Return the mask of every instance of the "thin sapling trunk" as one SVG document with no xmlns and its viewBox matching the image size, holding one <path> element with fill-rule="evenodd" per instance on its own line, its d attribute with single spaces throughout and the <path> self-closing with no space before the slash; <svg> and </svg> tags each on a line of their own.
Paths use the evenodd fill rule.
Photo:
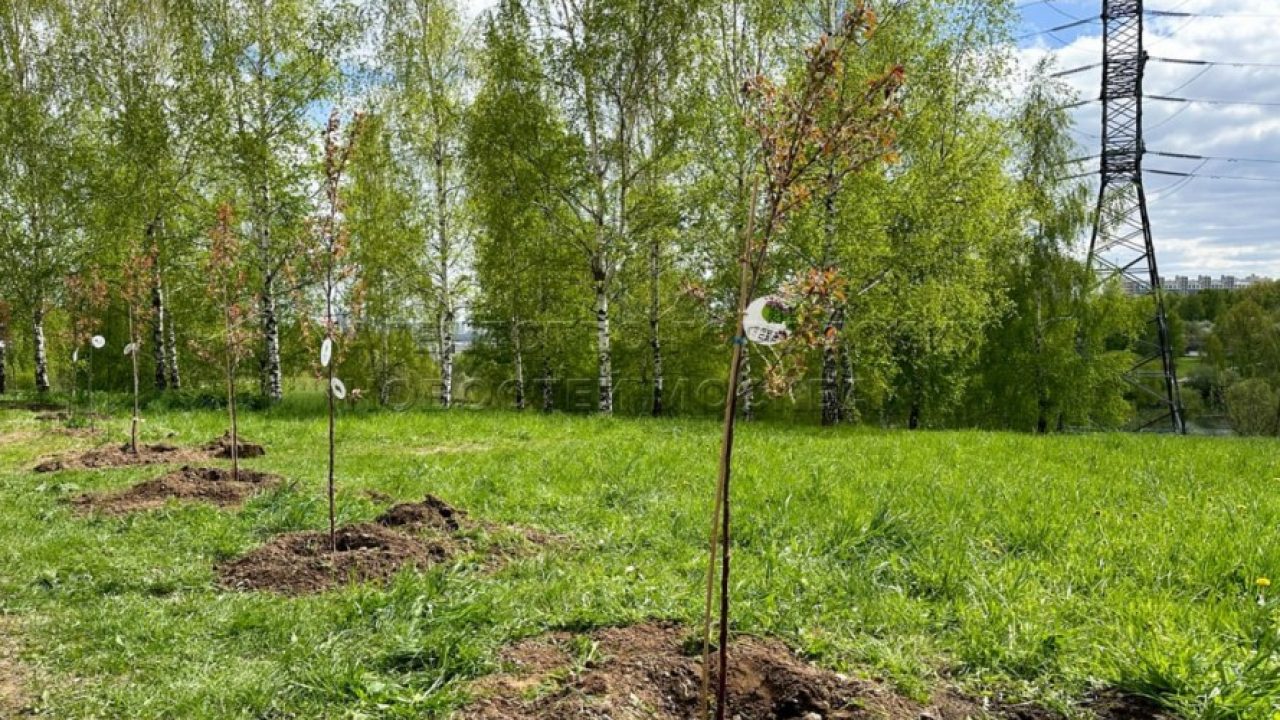
<svg viewBox="0 0 1280 720">
<path fill-rule="evenodd" d="M 130 443 L 130 452 L 136 455 L 139 453 L 140 397 L 139 367 L 138 362 L 138 343 L 136 333 L 135 313 L 131 303 L 128 312 L 128 326 L 130 341 L 128 348 L 131 359 L 133 399 L 133 412 L 131 420 Z"/>
<path fill-rule="evenodd" d="M 232 481 L 239 481 L 239 475 L 237 399 L 235 380 L 236 369 L 235 352 L 235 346 L 231 304 L 227 301 L 224 306 L 226 371 L 226 380 L 228 404 L 231 461 L 232 465 Z"/>
<path fill-rule="evenodd" d="M 715 719 L 729 718 L 727 677 L 731 590 L 732 457 L 746 335 L 745 312 L 758 286 L 773 238 L 790 214 L 810 201 L 812 176 L 821 161 L 842 158 L 855 168 L 891 156 L 892 140 L 888 122 L 898 114 L 894 96 L 903 76 L 899 67 L 865 85 L 860 77 L 852 79 L 857 95 L 846 97 L 844 52 L 869 35 L 875 17 L 859 2 L 844 15 L 838 33 L 826 34 L 806 52 L 806 71 L 795 87 L 778 86 L 762 75 L 748 80 L 744 86 L 749 108 L 747 122 L 759 137 L 763 192 L 758 184 L 751 191 L 740 260 L 742 266 L 724 415 L 717 487 L 710 532 L 703 625 L 703 662 L 699 720 L 707 718 L 710 678 L 710 631 L 718 545 L 719 549 L 719 663 L 716 690 Z M 825 273 L 812 275 L 802 287 L 828 292 L 836 279 Z M 793 333 L 795 337 L 816 345 L 816 336 L 830 337 L 819 329 Z M 765 386 L 777 388 L 786 384 L 771 376 Z M 757 197 L 765 202 L 757 226 Z"/>
<path fill-rule="evenodd" d="M 325 157 L 325 196 L 326 204 L 318 220 L 318 229 L 325 260 L 325 340 L 321 358 L 328 384 L 327 401 L 328 417 L 327 448 L 328 452 L 327 489 L 330 551 L 334 553 L 338 550 L 336 536 L 336 488 L 335 475 L 336 453 L 336 406 L 339 391 L 345 392 L 345 388 L 336 377 L 337 349 L 335 298 L 339 279 L 350 279 L 353 269 L 348 265 L 340 268 L 338 264 L 347 253 L 347 236 L 341 222 L 342 202 L 340 194 L 343 172 L 354 148 L 356 139 L 362 123 L 362 116 L 357 113 L 345 141 L 339 138 L 339 117 L 336 110 L 331 113 L 324 135 Z"/>
<path fill-rule="evenodd" d="M 232 467 L 232 480 L 239 480 L 238 392 L 236 381 L 239 365 L 248 340 L 246 336 L 252 310 L 236 293 L 246 285 L 246 279 L 239 263 L 240 247 L 233 231 L 233 217 L 231 205 L 224 203 L 218 207 L 216 224 L 209 234 L 211 240 L 207 269 L 210 295 L 220 298 L 223 308 L 223 356 L 222 361 L 227 399 L 229 450 Z"/>
</svg>

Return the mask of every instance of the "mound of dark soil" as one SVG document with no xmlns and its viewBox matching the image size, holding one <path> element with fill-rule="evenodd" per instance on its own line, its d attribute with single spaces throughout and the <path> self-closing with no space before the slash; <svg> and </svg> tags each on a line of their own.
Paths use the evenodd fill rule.
<svg viewBox="0 0 1280 720">
<path fill-rule="evenodd" d="M 565 720 L 587 718 L 618 720 L 687 720 L 697 717 L 701 679 L 701 657 L 685 651 L 686 632 L 676 625 L 657 623 L 595 631 L 585 638 L 559 633 L 519 643 L 503 655 L 505 663 L 515 667 L 512 673 L 484 679 L 476 684 L 477 701 L 455 717 L 482 720 Z M 880 718 L 887 720 L 961 720 L 991 716 L 980 704 L 944 690 L 934 694 L 933 704 L 926 706 L 898 694 L 882 684 L 848 678 L 813 666 L 801 660 L 780 642 L 742 637 L 730 649 L 729 717 L 745 720 L 841 720 Z"/>
<path fill-rule="evenodd" d="M 45 461 L 35 467 L 34 471 L 39 473 L 75 469 L 90 469 L 198 461 L 207 457 L 207 453 L 203 451 L 179 448 L 166 442 L 147 445 L 140 445 L 138 453 L 131 452 L 128 444 L 117 447 L 99 448 L 75 455 L 69 455 Z"/>
<path fill-rule="evenodd" d="M 163 506 L 171 499 L 210 503 L 223 507 L 237 506 L 253 494 L 281 483 L 282 477 L 244 469 L 239 470 L 234 480 L 230 469 L 185 466 L 179 470 L 150 481 L 139 484 L 121 492 L 106 494 L 84 494 L 73 499 L 72 503 L 87 512 L 119 514 L 151 509 Z"/>
<path fill-rule="evenodd" d="M 221 437 L 210 442 L 204 448 L 212 457 L 230 459 L 232 455 L 232 443 L 229 431 Z M 237 438 L 237 457 L 241 459 L 261 457 L 266 454 L 264 446 L 247 441 L 242 438 Z"/>
<path fill-rule="evenodd" d="M 402 568 L 410 566 L 425 568 L 445 560 L 452 554 L 452 547 L 444 540 L 425 540 L 375 523 L 342 527 L 337 530 L 337 551 L 332 551 L 328 532 L 305 532 L 280 535 L 267 544 L 217 568 L 223 587 L 239 590 L 266 590 L 291 595 L 319 592 L 353 582 L 386 582 Z"/>
<path fill-rule="evenodd" d="M 552 536 L 517 527 L 469 521 L 465 512 L 430 494 L 421 502 L 396 504 L 370 523 L 338 528 L 338 552 L 331 552 L 327 531 L 280 535 L 264 546 L 218 568 L 222 585 L 231 589 L 266 590 L 293 595 L 325 591 L 352 582 L 377 582 L 389 580 L 402 566 L 424 568 L 462 554 L 475 553 L 481 556 L 481 565 L 492 570 L 553 540 Z"/>
<path fill-rule="evenodd" d="M 627 627 L 601 629 L 584 635 L 557 632 L 523 641 L 501 653 L 506 672 L 478 680 L 472 685 L 473 703 L 452 716 L 457 720 L 691 720 L 698 717 L 701 671 L 700 647 L 686 627 L 660 622 Z M 906 697 L 881 682 L 851 678 L 810 665 L 777 640 L 742 637 L 730 645 L 728 717 L 743 720 L 1065 720 L 1061 714 L 1038 705 L 979 701 L 943 687 L 933 692 L 929 705 Z M 1082 704 L 1100 720 L 1174 720 L 1153 702 L 1114 691 L 1104 691 Z M 712 693 L 719 674 L 712 671 Z"/>
<path fill-rule="evenodd" d="M 430 529 L 451 534 L 461 529 L 466 517 L 465 512 L 454 508 L 447 503 L 433 495 L 427 495 L 423 502 L 397 504 L 385 512 L 376 519 L 377 524 L 387 527 L 414 530 Z"/>
</svg>

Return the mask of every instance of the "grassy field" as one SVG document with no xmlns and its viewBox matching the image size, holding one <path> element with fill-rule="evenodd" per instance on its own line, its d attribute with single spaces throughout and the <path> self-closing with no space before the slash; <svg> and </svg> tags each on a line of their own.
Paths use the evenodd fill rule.
<svg viewBox="0 0 1280 720">
<path fill-rule="evenodd" d="M 701 577 L 719 431 L 712 421 L 626 420 L 485 412 L 350 414 L 340 425 L 340 523 L 368 519 L 386 507 L 368 489 L 405 501 L 432 492 L 482 519 L 537 527 L 572 539 L 492 572 L 468 558 L 421 574 L 406 571 L 390 587 L 356 587 L 304 599 L 217 590 L 212 568 L 281 532 L 325 527 L 323 418 L 296 405 L 245 417 L 243 435 L 268 445 L 269 456 L 250 464 L 294 481 L 234 512 L 193 505 L 116 518 L 76 516 L 64 501 L 82 491 L 121 488 L 163 473 L 157 468 L 31 474 L 37 457 L 92 445 L 93 439 L 55 434 L 28 411 L 0 409 L 0 631 L 22 659 L 30 698 L 44 716 L 60 718 L 441 718 L 464 699 L 466 681 L 492 671 L 501 646 L 551 628 L 579 628 L 665 618 L 695 623 L 701 608 Z M 1106 435 L 1044 437 L 972 432 L 890 432 L 755 425 L 741 431 L 736 491 L 736 630 L 777 636 L 829 668 L 889 678 L 906 692 L 922 696 L 944 681 L 977 693 L 1001 692 L 1062 708 L 1099 685 L 1152 696 L 1187 718 L 1272 718 L 1280 706 L 1280 657 L 1275 653 L 1280 608 L 1257 579 L 1280 578 L 1280 444 L 1264 440 Z M 206 441 L 224 429 L 220 413 L 175 413 L 149 415 L 144 437 L 186 444 Z M 123 440 L 127 423 L 117 416 L 97 442 Z"/>
</svg>

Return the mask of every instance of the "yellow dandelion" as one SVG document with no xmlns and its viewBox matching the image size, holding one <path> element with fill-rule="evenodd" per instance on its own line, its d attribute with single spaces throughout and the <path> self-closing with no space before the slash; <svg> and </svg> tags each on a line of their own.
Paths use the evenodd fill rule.
<svg viewBox="0 0 1280 720">
<path fill-rule="evenodd" d="M 1270 586 L 1271 582 L 1269 578 L 1265 577 L 1258 577 L 1255 582 L 1256 585 L 1261 588 L 1266 588 Z"/>
</svg>

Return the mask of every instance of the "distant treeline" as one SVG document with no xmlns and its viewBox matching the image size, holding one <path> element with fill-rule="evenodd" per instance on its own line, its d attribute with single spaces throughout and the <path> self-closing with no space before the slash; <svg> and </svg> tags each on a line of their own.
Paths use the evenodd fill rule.
<svg viewBox="0 0 1280 720">
<path fill-rule="evenodd" d="M 714 412 L 728 359 L 741 237 L 750 224 L 764 151 L 742 89 L 782 87 L 805 65 L 803 51 L 839 23 L 833 2 L 504 1 L 472 20 L 451 0 L 146 1 L 57 0 L 4 4 L 0 11 L 0 362 L 9 385 L 42 390 L 87 386 L 123 390 L 132 382 L 124 345 L 135 342 L 151 393 L 217 396 L 224 330 L 232 321 L 253 349 L 242 376 L 266 404 L 282 398 L 290 379 L 316 375 L 325 276 L 333 270 L 341 325 L 338 373 L 370 403 L 471 403 L 549 410 L 662 414 Z M 1088 221 L 1087 191 L 1063 170 L 1078 152 L 1068 134 L 1067 93 L 1043 66 L 1028 74 L 1016 63 L 1011 2 L 924 1 L 885 4 L 876 29 L 845 61 L 840 97 L 857 98 L 874 78 L 900 66 L 905 78 L 886 165 L 826 165 L 782 230 L 762 292 L 784 291 L 816 273 L 841 290 L 824 296 L 822 340 L 798 355 L 751 346 L 742 406 L 746 413 L 919 427 L 962 425 L 1038 430 L 1122 426 L 1136 414 L 1136 393 L 1119 379 L 1148 335 L 1146 301 L 1094 283 L 1080 265 L 1076 243 Z M 1231 339 L 1243 301 L 1210 313 L 1205 294 L 1179 300 L 1181 340 L 1213 357 L 1206 409 L 1228 402 L 1234 377 L 1275 381 Z M 221 216 L 231 230 L 216 253 L 209 239 Z M 463 324 L 476 330 L 462 347 L 454 333 Z M 108 340 L 103 350 L 88 349 L 94 334 Z"/>
</svg>

